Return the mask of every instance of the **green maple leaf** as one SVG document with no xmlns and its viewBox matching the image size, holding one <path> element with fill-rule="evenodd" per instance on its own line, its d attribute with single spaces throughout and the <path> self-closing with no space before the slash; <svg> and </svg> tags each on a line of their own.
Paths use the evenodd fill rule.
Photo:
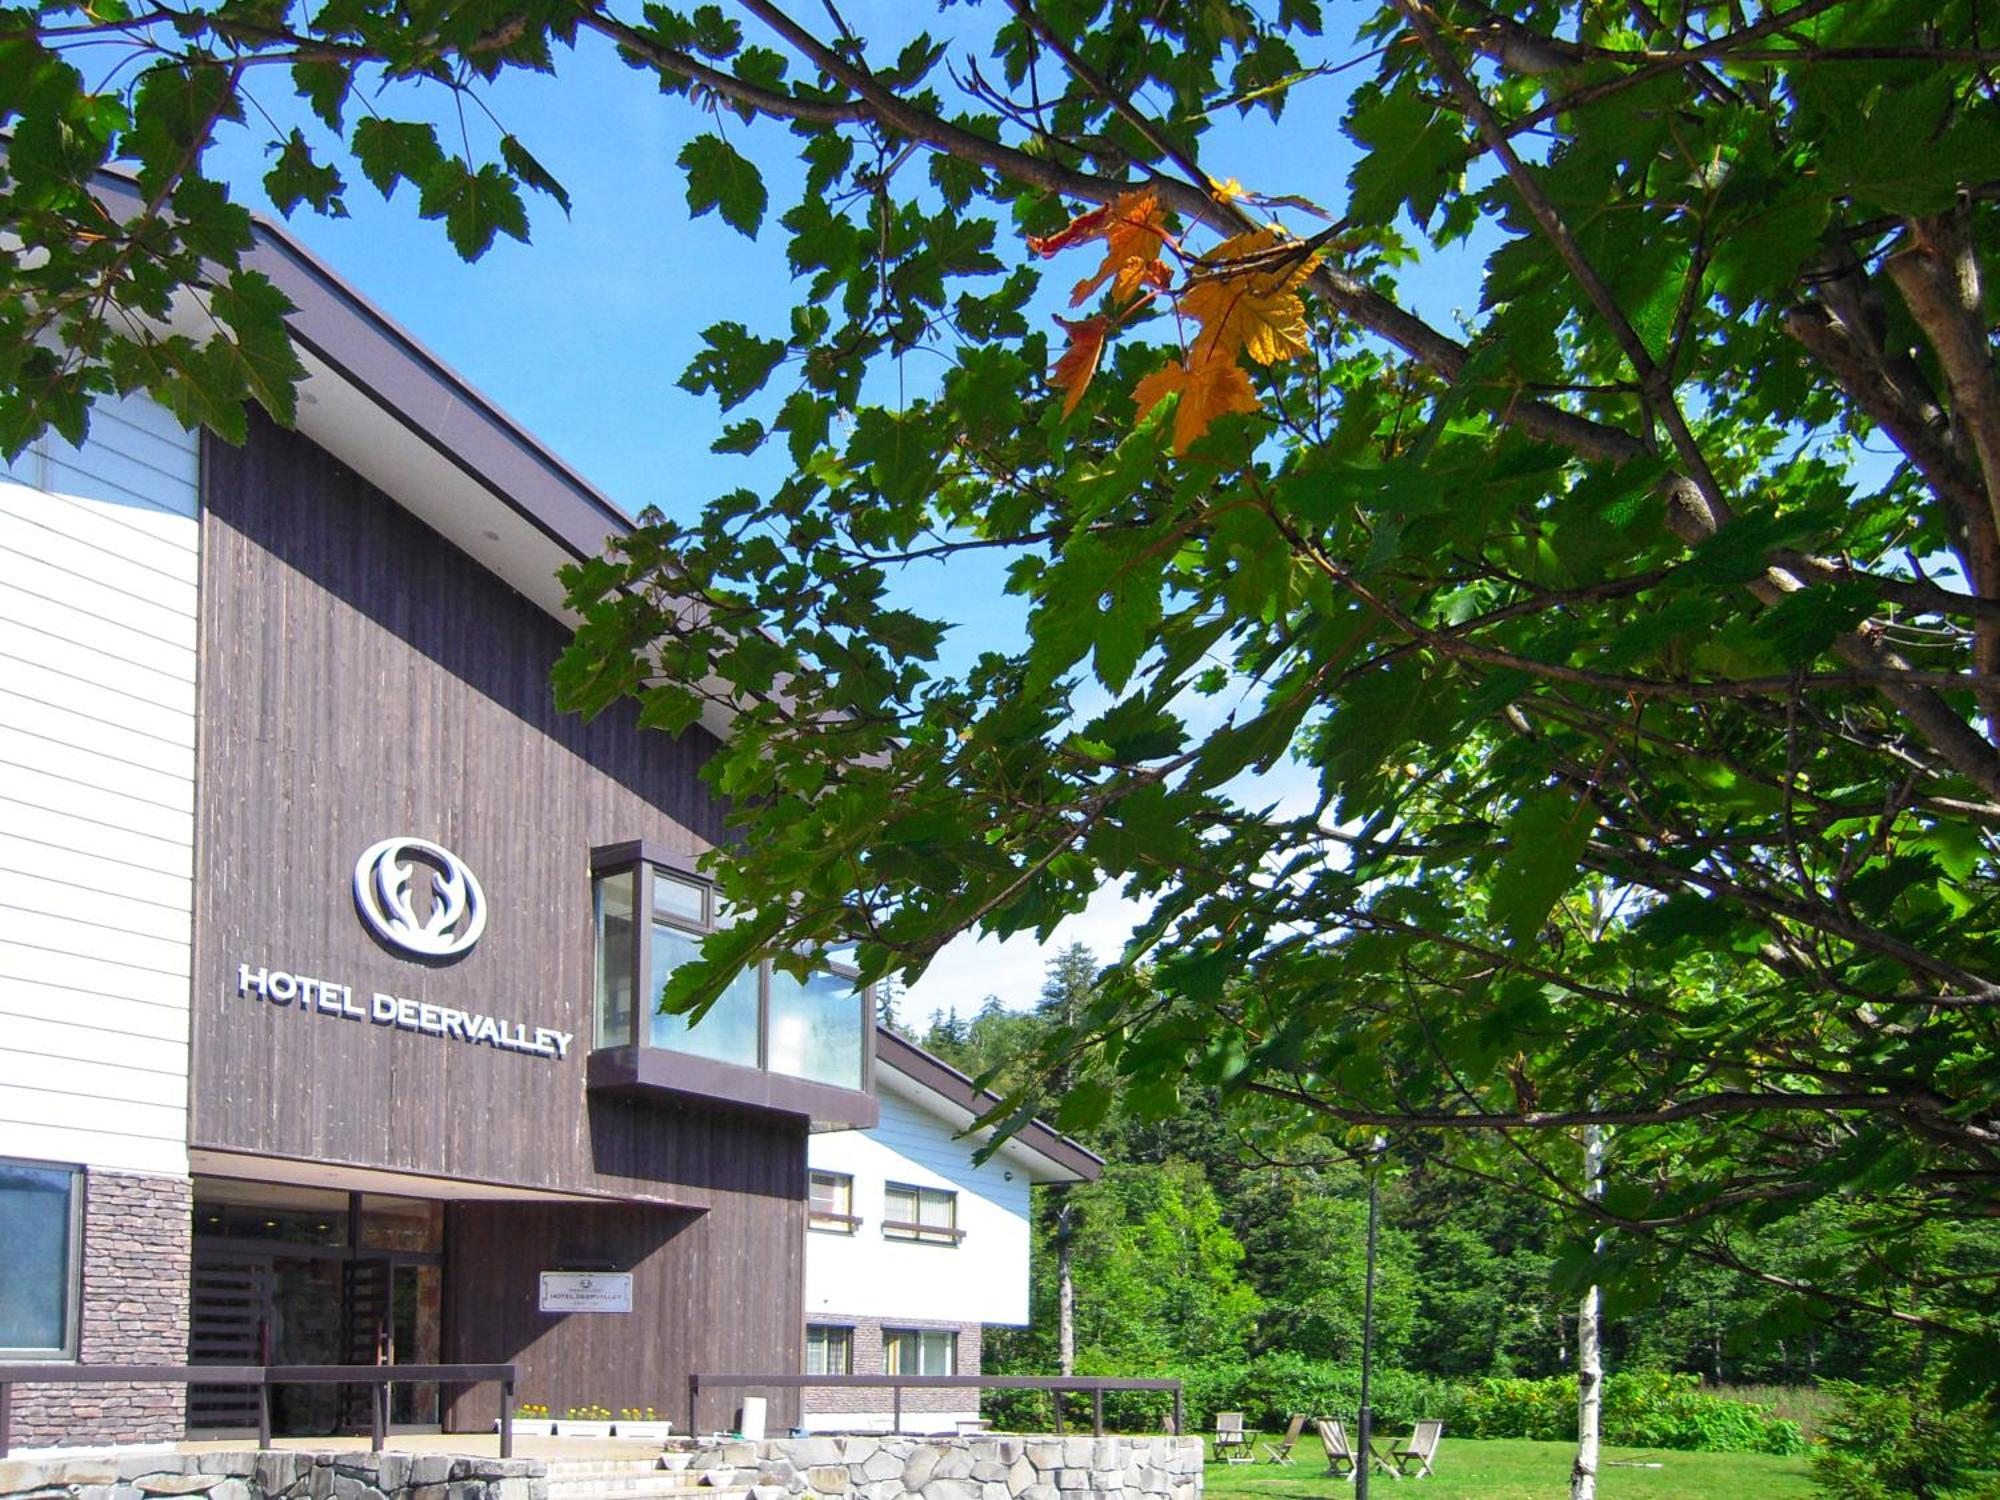
<svg viewBox="0 0 2000 1500">
<path fill-rule="evenodd" d="M 687 203 L 696 218 L 718 209 L 723 220 L 748 238 L 755 238 L 768 205 L 768 195 L 758 168 L 718 136 L 702 135 L 689 142 L 676 159 L 687 175 Z"/>
</svg>

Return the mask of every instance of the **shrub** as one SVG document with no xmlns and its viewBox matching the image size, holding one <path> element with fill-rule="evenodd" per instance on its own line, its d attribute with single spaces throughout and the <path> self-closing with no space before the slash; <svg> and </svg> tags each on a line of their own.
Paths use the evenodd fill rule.
<svg viewBox="0 0 2000 1500">
<path fill-rule="evenodd" d="M 1620 1372 L 1606 1380 L 1602 1428 L 1606 1443 L 1667 1449 L 1795 1454 L 1806 1446 L 1799 1424 L 1778 1417 L 1766 1406 L 1706 1392 L 1695 1375 Z M 1495 1378 L 1453 1383 L 1397 1368 L 1374 1371 L 1370 1399 L 1378 1427 L 1408 1430 L 1421 1418 L 1441 1419 L 1449 1432 L 1462 1437 L 1574 1441 L 1577 1435 L 1576 1384 L 1573 1375 L 1543 1379 Z M 1188 1432 L 1211 1431 L 1218 1411 L 1242 1411 L 1248 1427 L 1268 1433 L 1282 1429 L 1293 1412 L 1355 1420 L 1360 1398 L 1359 1368 L 1281 1352 L 1251 1362 L 1211 1361 L 1146 1372 L 1181 1379 Z M 1167 1393 L 1117 1392 L 1105 1397 L 1106 1424 L 1114 1431 L 1162 1431 L 1172 1406 Z M 1042 1392 L 987 1392 L 983 1410 L 998 1425 L 1016 1430 L 1047 1430 L 1053 1421 L 1050 1397 Z M 1098 1358 L 1079 1358 L 1079 1373 L 1140 1373 Z M 1071 1421 L 1088 1422 L 1088 1402 L 1072 1397 L 1065 1408 Z"/>
<path fill-rule="evenodd" d="M 1993 1436 L 1977 1409 L 1944 1410 L 1934 1385 L 1873 1388 L 1831 1380 L 1824 1385 L 1834 1398 L 1833 1411 L 1824 1418 L 1821 1441 L 1810 1463 L 1820 1491 L 1839 1500 L 1889 1500 L 1894 1497 L 1935 1500 L 1956 1496 L 1971 1500 L 2000 1496 L 2000 1481 L 1976 1482 L 1972 1470 L 1994 1465 Z"/>
<path fill-rule="evenodd" d="M 1817 1436 L 1826 1417 L 1833 1407 L 1832 1394 L 1815 1385 L 1739 1384 L 1708 1386 L 1711 1393 L 1732 1400 L 1767 1406 L 1775 1415 L 1798 1423 L 1809 1445 Z"/>
<path fill-rule="evenodd" d="M 1606 1378 L 1601 1423 L 1603 1440 L 1620 1445 L 1687 1450 L 1791 1454 L 1803 1451 L 1806 1443 L 1798 1424 L 1776 1417 L 1767 1407 L 1728 1399 L 1702 1390 L 1697 1376 L 1654 1372 L 1617 1373 Z M 1461 1386 L 1446 1418 L 1451 1430 L 1464 1437 L 1574 1441 L 1577 1435 L 1577 1386 L 1573 1375 L 1536 1380 L 1486 1379 Z"/>
</svg>

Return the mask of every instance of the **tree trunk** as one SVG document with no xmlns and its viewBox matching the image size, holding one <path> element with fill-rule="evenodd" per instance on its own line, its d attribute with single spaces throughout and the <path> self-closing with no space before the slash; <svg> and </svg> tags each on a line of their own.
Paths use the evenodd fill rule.
<svg viewBox="0 0 2000 1500">
<path fill-rule="evenodd" d="M 1057 1235 L 1058 1265 L 1058 1341 L 1059 1373 L 1064 1376 L 1074 1375 L 1074 1290 L 1071 1265 L 1072 1209 L 1065 1201 L 1058 1211 Z"/>
<path fill-rule="evenodd" d="M 1579 1441 L 1570 1487 L 1571 1500 L 1594 1500 L 1599 1460 L 1602 1371 L 1599 1321 L 1602 1302 L 1598 1286 L 1589 1286 L 1581 1302 L 1578 1320 L 1578 1345 Z M 1594 1201 L 1602 1194 L 1603 1146 L 1601 1126 L 1584 1127 L 1586 1193 Z"/>
</svg>

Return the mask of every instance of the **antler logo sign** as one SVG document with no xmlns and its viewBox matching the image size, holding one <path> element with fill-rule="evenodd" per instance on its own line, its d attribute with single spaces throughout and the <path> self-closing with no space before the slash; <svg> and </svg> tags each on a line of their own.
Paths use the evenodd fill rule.
<svg viewBox="0 0 2000 1500">
<path fill-rule="evenodd" d="M 354 896 L 363 919 L 386 943 L 423 957 L 448 957 L 469 951 L 482 935 L 486 920 L 486 902 L 480 883 L 458 857 L 436 843 L 409 837 L 394 837 L 369 846 L 357 862 L 354 873 Z M 413 902 L 412 883 L 419 869 L 431 874 L 431 904 L 428 916 L 420 921 Z M 410 862 L 411 855 L 420 857 L 421 862 Z"/>
</svg>

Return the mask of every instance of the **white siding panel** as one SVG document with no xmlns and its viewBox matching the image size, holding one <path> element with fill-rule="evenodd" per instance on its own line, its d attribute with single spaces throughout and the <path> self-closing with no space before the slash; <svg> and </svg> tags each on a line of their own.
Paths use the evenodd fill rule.
<svg viewBox="0 0 2000 1500">
<path fill-rule="evenodd" d="M 164 708 L 193 712 L 194 691 L 191 678 L 173 677 L 127 661 L 117 655 L 66 640 L 59 635 L 10 622 L 0 627 L 0 657 L 13 659 L 91 684 Z"/>
<path fill-rule="evenodd" d="M 72 992 L 81 997 L 107 995 L 176 1010 L 180 1013 L 182 1030 L 186 1030 L 189 987 L 187 974 L 116 962 L 112 960 L 0 939 L 0 988 L 12 979 Z"/>
<path fill-rule="evenodd" d="M 49 1018 L 75 1029 L 80 1039 L 96 1038 L 108 1032 L 174 1044 L 185 1054 L 189 1030 L 181 1006 L 122 998 L 100 991 L 88 991 L 15 979 L 0 980 L 0 1015 L 9 1027 Z"/>
<path fill-rule="evenodd" d="M 80 1025 L 74 1019 L 49 1020 L 31 1017 L 11 1019 L 7 1028 L 9 1052 L 0 1053 L 0 1069 L 6 1068 L 8 1057 L 73 1060 L 135 1073 L 167 1077 L 174 1080 L 174 1093 L 153 1102 L 179 1103 L 187 1082 L 188 1052 L 187 1042 Z"/>
<path fill-rule="evenodd" d="M 0 721 L 0 763 L 99 788 L 116 788 L 119 795 L 189 815 L 193 812 L 193 780 L 174 769 L 163 770 L 106 755 L 89 745 L 64 742 L 11 727 Z"/>
<path fill-rule="evenodd" d="M 184 1176 L 188 1171 L 184 1122 L 180 1128 L 181 1142 L 142 1135 L 118 1134 L 75 1126 L 11 1122 L 0 1118 L 0 1157 L 82 1164 L 137 1173 Z"/>
<path fill-rule="evenodd" d="M 104 854 L 0 833 L 0 878 L 9 875 L 33 876 L 63 888 L 86 891 L 101 891 L 126 901 L 166 909 L 176 914 L 178 922 L 184 929 L 191 906 L 191 880 L 183 875 L 165 874 L 126 863 Z M 24 900 L 12 903 L 34 910 Z"/>
<path fill-rule="evenodd" d="M 53 597 L 33 592 L 29 583 L 18 576 L 40 568 L 40 564 L 0 552 L 0 635 L 19 627 L 86 646 L 181 681 L 193 682 L 195 670 L 194 632 L 190 621 L 127 596 L 109 595 L 93 602 L 89 595 L 104 592 L 84 583 Z"/>
<path fill-rule="evenodd" d="M 86 922 L 0 905 L 0 944 L 65 954 L 89 954 L 100 961 L 186 979 L 190 972 L 190 940 L 184 935 L 179 941 L 148 936 L 105 922 Z M 106 913 L 115 921 L 116 906 L 109 906 Z"/>
<path fill-rule="evenodd" d="M 6 600 L 9 624 L 0 625 L 0 644 L 18 626 L 48 634 L 63 635 L 62 622 L 80 617 L 132 631 L 165 645 L 193 652 L 195 636 L 195 618 L 173 605 L 129 594 L 89 575 L 53 568 L 44 560 L 0 546 L 0 597 Z M 67 613 L 49 614 L 51 606 L 61 606 Z"/>
<path fill-rule="evenodd" d="M 25 873 L 0 868 L 0 911 L 12 910 L 107 927 L 185 946 L 189 939 L 189 923 L 186 908 L 160 905 L 134 899 L 122 884 L 106 889 L 81 886 L 52 879 L 42 872 Z"/>
<path fill-rule="evenodd" d="M 185 748 L 187 739 L 155 736 L 130 725 L 95 717 L 0 689 L 0 726 L 64 745 L 85 749 L 126 765 L 183 781 L 184 757 L 174 753 L 177 748 Z M 115 704 L 105 703 L 100 695 L 91 706 L 101 713 L 118 711 Z"/>
<path fill-rule="evenodd" d="M 108 788 L 35 770 L 9 761 L 0 748 L 0 790 L 8 798 L 92 821 L 98 825 L 192 848 L 192 814 L 189 810 L 170 808 Z"/>
<path fill-rule="evenodd" d="M 107 826 L 104 822 L 23 802 L 6 795 L 8 784 L 0 779 L 0 830 L 31 841 L 66 847 L 92 857 L 107 844 Z M 127 867 L 136 867 L 184 879 L 192 877 L 192 846 L 176 840 L 152 837 L 114 829 L 116 846 L 104 861 L 107 881 Z"/>
<path fill-rule="evenodd" d="M 199 552 L 199 529 L 193 509 L 176 505 L 164 508 L 141 504 L 108 505 L 73 493 L 49 496 L 65 506 L 102 512 L 104 520 L 117 525 L 134 534 L 160 540 L 187 552 Z M 48 495 L 48 491 L 36 489 L 35 493 Z"/>
<path fill-rule="evenodd" d="M 191 694 L 184 705 L 164 706 L 105 689 L 100 685 L 6 653 L 4 637 L 0 637 L 0 717 L 30 728 L 27 716 L 14 717 L 14 702 L 38 704 L 89 720 L 124 728 L 185 752 L 181 757 L 161 750 L 155 765 L 193 765 L 195 718 Z"/>
<path fill-rule="evenodd" d="M 10 513 L 0 513 L 0 551 L 43 564 L 50 570 L 49 591 L 59 591 L 65 580 L 98 583 L 129 599 L 156 604 L 192 618 L 195 612 L 197 581 L 183 568 L 178 577 L 107 553 L 47 526 L 35 524 Z M 50 506 L 60 506 L 62 501 L 50 500 Z"/>
<path fill-rule="evenodd" d="M 199 445 L 162 409 L 136 398 L 100 404 L 82 450 L 50 439 L 6 469 L 18 482 L 0 481 L 0 1018 L 0 1152 L 138 1171 L 185 1173 L 199 556 Z"/>
<path fill-rule="evenodd" d="M 179 1136 L 184 1148 L 186 1105 L 140 1103 L 115 1096 L 63 1093 L 50 1090 L 0 1085 L 0 1123 L 56 1127 L 167 1141 Z"/>
<path fill-rule="evenodd" d="M 87 570 L 90 556 L 70 551 L 82 545 L 58 541 L 42 547 L 44 552 L 63 551 L 70 566 L 60 566 L 47 557 L 4 544 L 6 538 L 0 538 L 0 588 L 69 605 L 82 612 L 153 634 L 164 641 L 192 641 L 194 619 L 179 599 L 146 592 L 136 593 L 118 586 L 118 580 L 102 578 Z M 45 505 L 63 503 L 49 497 L 41 497 Z M 190 524 L 175 518 L 176 525 Z"/>
<path fill-rule="evenodd" d="M 194 582 L 198 569 L 198 528 L 191 517 L 142 507 L 116 506 L 70 496 L 55 495 L 24 485 L 0 482 L 0 512 L 31 526 L 40 527 L 83 545 L 183 582 Z"/>
<path fill-rule="evenodd" d="M 14 1051 L 10 1040 L 10 1048 L 0 1052 L 0 1094 L 12 1090 L 32 1091 L 46 1094 L 78 1096 L 86 1100 L 115 1100 L 133 1104 L 185 1111 L 187 1084 L 185 1074 L 164 1073 L 157 1070 L 129 1068 L 93 1059 L 57 1058 Z"/>
</svg>

